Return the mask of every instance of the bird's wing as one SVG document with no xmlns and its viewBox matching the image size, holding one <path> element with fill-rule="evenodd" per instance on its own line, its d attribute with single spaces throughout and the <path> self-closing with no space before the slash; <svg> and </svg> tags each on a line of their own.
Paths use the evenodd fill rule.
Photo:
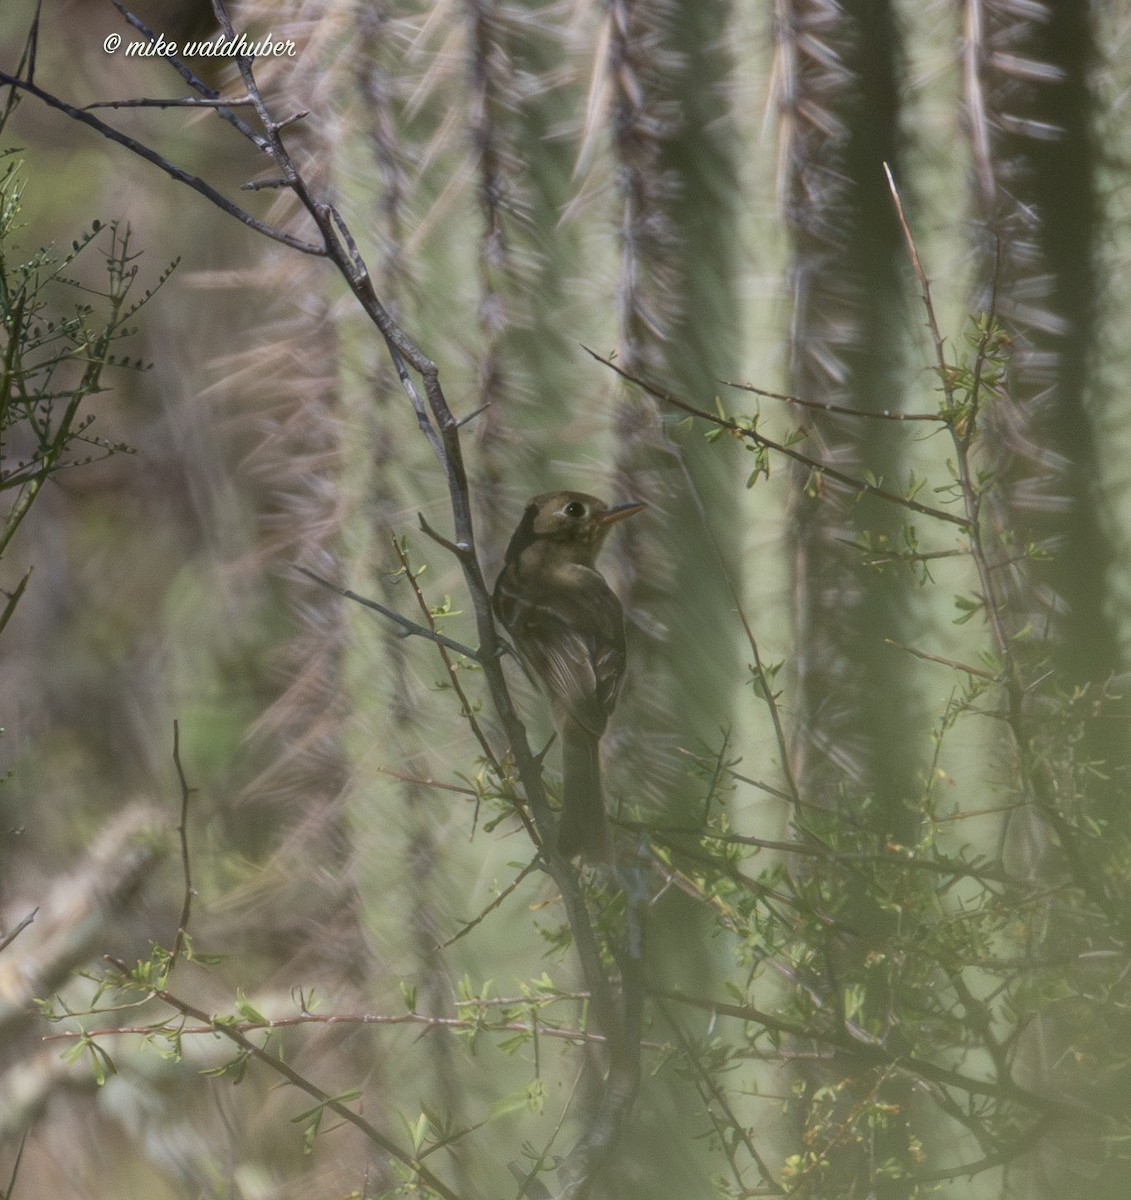
<svg viewBox="0 0 1131 1200">
<path fill-rule="evenodd" d="M 599 738 L 615 704 L 625 666 L 625 646 L 622 611 L 619 601 L 596 572 L 590 572 L 592 579 L 584 587 L 548 590 L 529 597 L 508 596 L 505 619 L 519 650 L 555 702 L 563 707 L 579 724 Z"/>
</svg>

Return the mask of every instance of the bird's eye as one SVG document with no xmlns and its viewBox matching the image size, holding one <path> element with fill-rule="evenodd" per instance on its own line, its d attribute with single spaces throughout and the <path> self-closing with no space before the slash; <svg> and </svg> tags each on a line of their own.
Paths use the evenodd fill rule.
<svg viewBox="0 0 1131 1200">
<path fill-rule="evenodd" d="M 566 505 L 563 511 L 566 516 L 572 518 L 579 518 L 585 516 L 585 507 L 581 502 L 573 501 Z"/>
</svg>

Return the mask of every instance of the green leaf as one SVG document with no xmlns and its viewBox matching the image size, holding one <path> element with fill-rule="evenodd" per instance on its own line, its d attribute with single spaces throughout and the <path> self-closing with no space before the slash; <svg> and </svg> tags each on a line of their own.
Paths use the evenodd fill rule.
<svg viewBox="0 0 1131 1200">
<path fill-rule="evenodd" d="M 241 989 L 237 989 L 236 998 L 236 1009 L 244 1021 L 258 1025 L 269 1025 L 270 1022 L 266 1016 L 251 1003 Z"/>
</svg>

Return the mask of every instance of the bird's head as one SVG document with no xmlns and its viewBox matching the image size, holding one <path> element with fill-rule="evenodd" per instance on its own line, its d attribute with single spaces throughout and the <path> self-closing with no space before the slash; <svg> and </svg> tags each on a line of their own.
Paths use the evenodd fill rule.
<svg viewBox="0 0 1131 1200">
<path fill-rule="evenodd" d="M 597 497 L 576 491 L 556 491 L 534 497 L 529 503 L 507 553 L 508 561 L 536 542 L 542 542 L 548 550 L 552 544 L 559 555 L 591 566 L 612 525 L 641 511 L 646 505 L 635 501 L 611 507 Z"/>
</svg>

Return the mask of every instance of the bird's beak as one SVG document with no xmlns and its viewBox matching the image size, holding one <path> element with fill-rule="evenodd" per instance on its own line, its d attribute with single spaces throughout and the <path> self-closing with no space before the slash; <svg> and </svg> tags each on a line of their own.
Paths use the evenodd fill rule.
<svg viewBox="0 0 1131 1200">
<path fill-rule="evenodd" d="M 600 525 L 610 525 L 629 517 L 643 510 L 647 506 L 642 502 L 635 501 L 616 506 L 594 516 L 593 520 Z"/>
</svg>

